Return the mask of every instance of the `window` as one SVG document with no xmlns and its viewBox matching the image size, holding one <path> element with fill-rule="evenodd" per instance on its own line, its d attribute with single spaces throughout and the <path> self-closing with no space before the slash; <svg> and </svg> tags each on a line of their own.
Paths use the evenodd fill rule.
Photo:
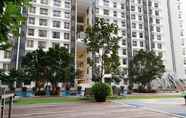
<svg viewBox="0 0 186 118">
<path fill-rule="evenodd" d="M 123 60 L 123 65 L 127 65 L 127 59 L 125 57 Z"/>
<path fill-rule="evenodd" d="M 126 24 L 123 20 L 121 23 L 123 28 L 124 26 L 125 28 Z"/>
<path fill-rule="evenodd" d="M 113 7 L 116 8 L 117 8 L 117 3 L 115 2 L 113 2 Z"/>
<path fill-rule="evenodd" d="M 160 24 L 160 19 L 156 19 L 156 24 Z"/>
<path fill-rule="evenodd" d="M 60 32 L 52 32 L 52 38 L 60 39 Z"/>
<path fill-rule="evenodd" d="M 141 22 L 143 18 L 140 14 L 138 17 L 139 22 L 140 20 Z"/>
<path fill-rule="evenodd" d="M 63 13 L 65 14 L 65 18 L 70 18 L 70 13 L 68 12 Z"/>
<path fill-rule="evenodd" d="M 40 8 L 40 14 L 44 15 L 48 15 L 48 9 L 42 8 Z"/>
<path fill-rule="evenodd" d="M 159 11 L 155 11 L 155 15 L 158 16 L 159 16 Z"/>
<path fill-rule="evenodd" d="M 109 10 L 105 9 L 104 10 L 104 15 L 109 15 Z"/>
<path fill-rule="evenodd" d="M 42 4 L 46 4 L 47 5 L 48 4 L 48 0 L 41 0 L 40 3 Z"/>
<path fill-rule="evenodd" d="M 54 6 L 56 6 L 60 7 L 61 5 L 61 0 L 54 0 L 53 2 Z"/>
<path fill-rule="evenodd" d="M 161 40 L 161 35 L 157 35 L 157 40 Z"/>
<path fill-rule="evenodd" d="M 126 36 L 126 31 L 124 29 L 122 32 L 123 37 L 124 36 Z"/>
<path fill-rule="evenodd" d="M 122 45 L 126 45 L 126 40 L 122 40 Z"/>
<path fill-rule="evenodd" d="M 59 21 L 53 21 L 53 27 L 60 28 L 61 26 L 61 22 Z"/>
<path fill-rule="evenodd" d="M 65 3 L 65 8 L 70 8 L 70 2 L 66 0 Z"/>
<path fill-rule="evenodd" d="M 133 56 L 137 55 L 138 53 L 138 51 L 137 50 L 133 50 Z"/>
<path fill-rule="evenodd" d="M 69 40 L 70 38 L 70 34 L 68 33 L 64 33 L 64 38 L 65 40 Z"/>
<path fill-rule="evenodd" d="M 137 33 L 136 32 L 132 32 L 132 37 L 137 37 Z"/>
<path fill-rule="evenodd" d="M 132 5 L 131 7 L 131 11 L 135 11 L 135 6 Z"/>
<path fill-rule="evenodd" d="M 36 13 L 36 7 L 30 7 L 29 10 L 30 13 Z"/>
<path fill-rule="evenodd" d="M 140 41 L 140 47 L 144 47 L 144 42 L 142 41 Z"/>
<path fill-rule="evenodd" d="M 99 14 L 99 8 L 96 8 L 96 13 Z"/>
<path fill-rule="evenodd" d="M 159 4 L 158 3 L 154 3 L 154 7 L 157 8 L 159 7 Z"/>
<path fill-rule="evenodd" d="M 160 27 L 156 27 L 156 31 L 158 32 L 162 32 L 161 31 Z"/>
<path fill-rule="evenodd" d="M 113 23 L 117 25 L 118 21 L 117 20 L 113 20 Z"/>
<path fill-rule="evenodd" d="M 142 12 L 142 8 L 140 7 L 138 7 L 138 12 L 141 13 Z"/>
<path fill-rule="evenodd" d="M 64 47 L 69 50 L 70 46 L 69 44 L 64 44 Z"/>
<path fill-rule="evenodd" d="M 139 29 L 143 29 L 143 24 L 139 24 Z"/>
<path fill-rule="evenodd" d="M 117 17 L 117 11 L 114 11 L 113 14 L 113 16 Z"/>
<path fill-rule="evenodd" d="M 36 0 L 32 0 L 33 3 L 36 3 Z"/>
<path fill-rule="evenodd" d="M 133 46 L 137 46 L 137 41 L 134 40 L 133 42 Z"/>
<path fill-rule="evenodd" d="M 38 41 L 38 48 L 46 48 L 46 42 L 44 41 Z"/>
<path fill-rule="evenodd" d="M 105 6 L 109 6 L 109 0 L 103 0 Z"/>
<path fill-rule="evenodd" d="M 124 9 L 125 7 L 125 5 L 123 4 L 121 4 L 121 9 Z"/>
<path fill-rule="evenodd" d="M 162 49 L 162 44 L 158 43 L 157 45 L 158 49 Z"/>
<path fill-rule="evenodd" d="M 143 38 L 143 33 L 140 32 L 139 35 L 140 38 Z"/>
<path fill-rule="evenodd" d="M 127 50 L 125 49 L 123 49 L 123 55 L 127 55 Z"/>
<path fill-rule="evenodd" d="M 28 20 L 29 24 L 30 24 L 34 25 L 35 23 L 35 18 L 33 17 L 29 17 Z"/>
<path fill-rule="evenodd" d="M 47 20 L 48 21 L 47 19 L 39 19 L 39 25 L 42 26 L 47 26 L 48 24 Z"/>
<path fill-rule="evenodd" d="M 61 15 L 61 11 L 57 10 L 53 10 L 53 16 L 58 17 L 62 16 Z"/>
<path fill-rule="evenodd" d="M 131 17 L 131 19 L 135 20 L 136 19 L 136 15 L 134 14 L 132 14 Z"/>
<path fill-rule="evenodd" d="M 121 17 L 124 18 L 125 18 L 125 13 L 123 12 L 121 12 Z"/>
<path fill-rule="evenodd" d="M 4 58 L 6 59 L 10 59 L 11 57 L 11 52 L 9 51 L 4 51 Z"/>
<path fill-rule="evenodd" d="M 52 44 L 52 48 L 54 48 L 59 47 L 59 43 L 53 42 Z"/>
<path fill-rule="evenodd" d="M 4 63 L 3 64 L 3 70 L 5 71 L 9 71 L 10 69 L 10 64 Z"/>
<path fill-rule="evenodd" d="M 36 30 L 32 29 L 28 29 L 28 35 L 30 36 L 34 36 L 34 31 Z"/>
<path fill-rule="evenodd" d="M 158 52 L 158 56 L 163 57 L 163 53 L 162 52 Z"/>
<path fill-rule="evenodd" d="M 186 58 L 184 58 L 184 65 L 186 65 Z"/>
<path fill-rule="evenodd" d="M 66 29 L 70 29 L 70 23 L 68 22 L 64 22 L 64 28 Z"/>
<path fill-rule="evenodd" d="M 47 37 L 47 31 L 45 30 L 39 30 L 39 36 L 42 37 Z"/>
<path fill-rule="evenodd" d="M 136 28 L 136 23 L 132 23 L 132 28 Z"/>
<path fill-rule="evenodd" d="M 27 40 L 27 47 L 29 48 L 33 48 L 34 44 L 34 41 L 32 40 Z"/>
</svg>

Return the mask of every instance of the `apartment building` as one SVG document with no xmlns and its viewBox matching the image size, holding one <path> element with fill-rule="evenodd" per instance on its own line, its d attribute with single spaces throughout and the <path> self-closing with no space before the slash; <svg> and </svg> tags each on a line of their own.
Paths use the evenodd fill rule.
<svg viewBox="0 0 186 118">
<path fill-rule="evenodd" d="M 118 50 L 122 69 L 126 76 L 127 74 L 128 63 L 132 57 L 136 54 L 138 50 L 142 49 L 147 50 L 153 50 L 156 54 L 161 56 L 166 68 L 167 73 L 171 73 L 175 74 L 177 78 L 186 78 L 186 59 L 185 50 L 186 48 L 184 42 L 185 42 L 185 38 L 183 31 L 183 26 L 181 27 L 183 19 L 181 19 L 181 15 L 182 11 L 181 2 L 182 0 L 33 0 L 31 7 L 24 11 L 24 15 L 28 17 L 27 22 L 22 29 L 23 34 L 20 38 L 15 44 L 15 48 L 13 53 L 6 51 L 0 51 L 0 67 L 6 70 L 10 70 L 10 65 L 19 65 L 21 58 L 25 53 L 35 50 L 39 48 L 46 50 L 50 47 L 54 47 L 57 45 L 64 46 L 70 50 L 74 55 L 77 55 L 76 50 L 76 40 L 82 40 L 84 36 L 82 35 L 88 25 L 93 25 L 96 17 L 104 18 L 108 22 L 117 24 L 119 27 L 119 34 L 122 38 L 119 43 L 120 49 Z M 76 63 L 74 60 L 74 64 Z M 91 78 L 90 76 L 87 77 Z"/>
</svg>

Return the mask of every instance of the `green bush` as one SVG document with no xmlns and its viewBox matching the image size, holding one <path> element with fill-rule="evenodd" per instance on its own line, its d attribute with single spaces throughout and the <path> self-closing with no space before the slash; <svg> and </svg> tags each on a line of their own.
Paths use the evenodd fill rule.
<svg viewBox="0 0 186 118">
<path fill-rule="evenodd" d="M 99 102 L 105 102 L 105 101 L 107 97 L 112 95 L 112 90 L 111 86 L 110 86 L 107 84 L 100 82 L 98 82 L 93 85 L 91 91 L 92 89 L 92 94 L 93 94 L 96 101 Z"/>
</svg>

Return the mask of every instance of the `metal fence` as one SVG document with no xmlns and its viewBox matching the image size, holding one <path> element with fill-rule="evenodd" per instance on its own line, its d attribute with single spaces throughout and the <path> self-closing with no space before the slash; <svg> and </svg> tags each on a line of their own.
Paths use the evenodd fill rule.
<svg viewBox="0 0 186 118">
<path fill-rule="evenodd" d="M 11 93 L 2 88 L 0 88 L 0 99 L 1 105 L 0 103 L 1 107 L 1 116 L 0 114 L 1 117 L 0 118 L 5 118 L 5 110 L 6 108 L 4 107 L 8 106 L 8 115 L 7 113 L 8 117 L 9 118 L 11 118 L 12 108 L 13 101 L 14 95 L 14 93 Z"/>
</svg>

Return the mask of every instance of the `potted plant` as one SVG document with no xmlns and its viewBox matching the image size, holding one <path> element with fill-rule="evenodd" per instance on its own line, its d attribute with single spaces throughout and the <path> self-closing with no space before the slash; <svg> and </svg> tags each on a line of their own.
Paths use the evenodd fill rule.
<svg viewBox="0 0 186 118">
<path fill-rule="evenodd" d="M 97 103 L 98 102 L 105 102 L 107 97 L 112 95 L 112 89 L 110 85 L 100 82 L 98 82 L 94 84 L 91 89 L 92 89 L 92 92 Z"/>
</svg>

